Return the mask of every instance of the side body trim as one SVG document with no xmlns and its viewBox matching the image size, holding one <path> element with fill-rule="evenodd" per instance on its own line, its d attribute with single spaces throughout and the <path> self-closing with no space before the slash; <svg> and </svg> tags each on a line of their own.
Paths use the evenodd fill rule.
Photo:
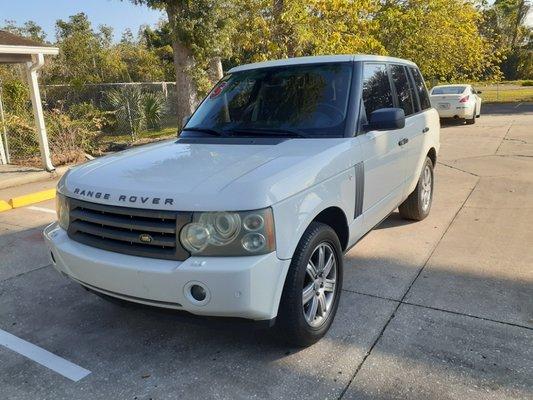
<svg viewBox="0 0 533 400">
<path fill-rule="evenodd" d="M 355 178 L 355 202 L 354 215 L 354 219 L 358 217 L 362 214 L 363 209 L 364 191 L 364 183 L 365 179 L 364 168 L 364 163 L 365 162 L 361 161 L 354 166 Z"/>
</svg>

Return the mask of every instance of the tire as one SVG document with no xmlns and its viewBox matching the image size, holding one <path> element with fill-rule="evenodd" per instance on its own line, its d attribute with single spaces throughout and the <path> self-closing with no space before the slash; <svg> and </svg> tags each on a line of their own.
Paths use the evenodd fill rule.
<svg viewBox="0 0 533 400">
<path fill-rule="evenodd" d="M 471 119 L 466 119 L 466 124 L 470 125 L 475 124 L 476 120 L 476 112 L 474 108 L 473 114 Z"/>
<path fill-rule="evenodd" d="M 315 343 L 326 334 L 330 327 L 337 311 L 343 280 L 343 262 L 341 246 L 335 231 L 328 225 L 314 221 L 305 231 L 297 246 L 288 271 L 280 303 L 276 325 L 278 333 L 283 340 L 297 346 L 305 347 Z M 324 275 L 320 277 L 320 268 L 330 265 L 329 269 Z M 321 248 L 324 253 L 323 262 L 320 261 Z M 331 256 L 332 263 L 328 264 Z M 314 270 L 310 266 L 316 266 Z M 306 295 L 307 301 L 303 300 Z"/>
<path fill-rule="evenodd" d="M 433 164 L 430 158 L 426 157 L 417 185 L 413 191 L 403 203 L 399 207 L 400 214 L 404 219 L 420 221 L 426 218 L 429 214 L 431 207 L 433 196 L 433 192 L 434 176 L 433 172 L 434 168 Z"/>
</svg>

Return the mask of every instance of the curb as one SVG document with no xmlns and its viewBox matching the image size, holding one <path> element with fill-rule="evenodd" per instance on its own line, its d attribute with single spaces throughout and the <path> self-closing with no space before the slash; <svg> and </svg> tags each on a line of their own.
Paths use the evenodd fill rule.
<svg viewBox="0 0 533 400">
<path fill-rule="evenodd" d="M 9 210 L 29 205 L 47 200 L 54 199 L 56 195 L 56 189 L 55 188 L 47 190 L 31 193 L 26 195 L 14 197 L 7 201 L 0 200 L 0 212 Z"/>
<path fill-rule="evenodd" d="M 62 166 L 57 168 L 54 172 L 39 171 L 29 172 L 21 176 L 13 177 L 0 180 L 0 189 L 5 189 L 22 185 L 50 180 L 58 178 L 62 176 L 71 166 Z"/>
<path fill-rule="evenodd" d="M 0 200 L 0 212 L 5 211 L 12 209 L 11 205 L 7 202 L 2 200 Z"/>
</svg>

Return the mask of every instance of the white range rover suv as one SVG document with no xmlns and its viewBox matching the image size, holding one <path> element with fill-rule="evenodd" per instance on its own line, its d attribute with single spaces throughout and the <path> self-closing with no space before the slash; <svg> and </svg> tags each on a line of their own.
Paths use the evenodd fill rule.
<svg viewBox="0 0 533 400">
<path fill-rule="evenodd" d="M 416 65 L 403 59 L 362 55 L 342 55 L 287 59 L 234 67 L 212 90 L 188 121 L 177 140 L 166 141 L 99 158 L 71 170 L 60 180 L 57 190 L 58 220 L 43 231 L 54 268 L 91 291 L 104 296 L 207 316 L 234 317 L 277 326 L 285 339 L 302 346 L 314 343 L 328 331 L 337 310 L 343 282 L 343 254 L 398 207 L 402 217 L 422 221 L 430 211 L 433 194 L 433 172 L 439 147 L 439 116 L 430 103 L 424 81 Z"/>
</svg>

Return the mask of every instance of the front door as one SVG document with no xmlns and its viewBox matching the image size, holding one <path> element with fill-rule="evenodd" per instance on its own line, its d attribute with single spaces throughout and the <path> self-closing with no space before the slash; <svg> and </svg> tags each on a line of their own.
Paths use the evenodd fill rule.
<svg viewBox="0 0 533 400">
<path fill-rule="evenodd" d="M 399 145 L 401 130 L 395 130 L 385 131 L 368 131 L 358 136 L 363 155 L 364 183 L 364 190 L 362 211 L 364 216 L 364 224 L 368 230 L 384 219 L 393 208 L 397 206 L 403 194 L 403 188 L 405 173 L 402 163 L 402 157 L 403 147 Z M 392 92 L 386 63 L 363 63 L 363 114 L 369 117 L 372 112 L 378 109 L 394 107 Z"/>
</svg>

